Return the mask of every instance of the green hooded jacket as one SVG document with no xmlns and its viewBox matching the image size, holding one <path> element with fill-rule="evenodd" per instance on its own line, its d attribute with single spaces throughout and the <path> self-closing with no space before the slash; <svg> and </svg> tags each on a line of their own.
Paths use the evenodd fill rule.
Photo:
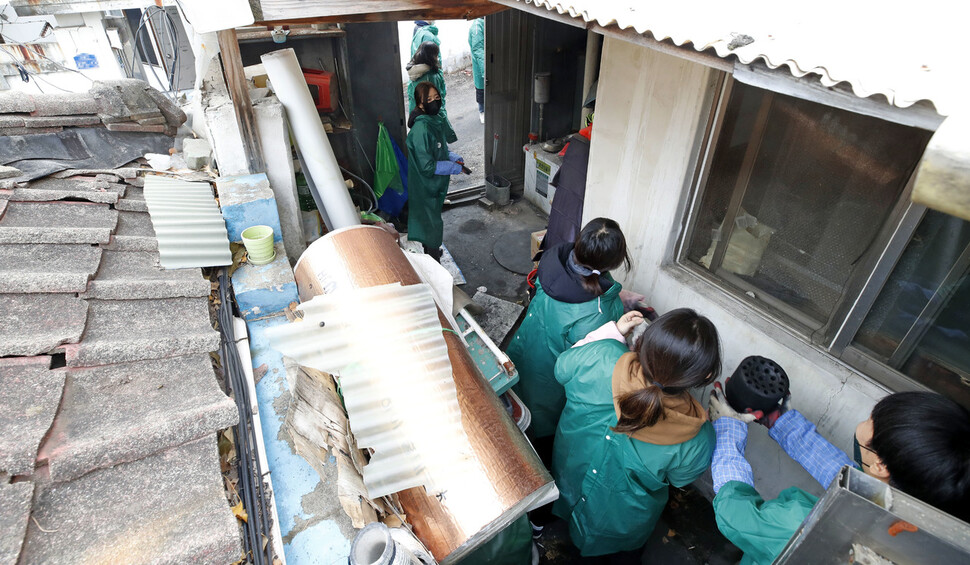
<svg viewBox="0 0 970 565">
<path fill-rule="evenodd" d="M 485 89 L 485 22 L 483 18 L 478 18 L 472 22 L 469 32 L 468 41 L 470 46 L 472 58 L 473 81 L 476 89 Z"/>
<path fill-rule="evenodd" d="M 745 553 L 740 565 L 770 565 L 780 553 L 808 515 L 818 498 L 795 486 L 785 490 L 775 499 L 765 501 L 751 485 L 738 481 L 730 481 L 722 486 L 715 497 L 713 503 L 718 528 L 726 538 Z"/>
<path fill-rule="evenodd" d="M 442 71 L 438 70 L 436 71 L 429 71 L 416 80 L 410 80 L 407 87 L 408 105 L 408 113 L 412 112 L 416 106 L 414 95 L 415 89 L 418 83 L 423 82 L 429 82 L 433 84 L 441 97 L 442 105 L 439 115 L 444 119 L 444 130 L 445 138 L 448 143 L 453 143 L 457 141 L 457 136 L 447 116 L 446 103 L 446 87 Z"/>
<path fill-rule="evenodd" d="M 443 234 L 442 207 L 447 194 L 450 178 L 446 175 L 435 175 L 437 161 L 449 161 L 449 152 L 445 135 L 445 120 L 440 114 L 434 116 L 423 114 L 416 118 L 413 126 L 407 135 L 409 208 L 408 225 L 408 238 L 412 241 L 418 241 L 434 250 L 441 246 Z"/>
<path fill-rule="evenodd" d="M 715 433 L 710 422 L 704 422 L 694 437 L 682 443 L 670 445 L 658 445 L 641 441 L 611 429 L 617 422 L 613 399 L 612 377 L 615 365 L 629 349 L 618 341 L 607 339 L 570 349 L 561 355 L 555 366 L 555 377 L 564 388 L 567 400 L 559 422 L 554 445 L 552 472 L 560 492 L 560 498 L 554 503 L 553 512 L 568 521 L 571 539 L 585 557 L 637 549 L 646 543 L 668 499 L 668 484 L 680 487 L 691 483 L 709 467 L 715 444 Z"/>
<path fill-rule="evenodd" d="M 519 382 L 513 387 L 516 393 L 530 410 L 532 419 L 529 432 L 535 439 L 550 436 L 556 433 L 556 427 L 565 402 L 565 394 L 561 385 L 556 382 L 554 367 L 558 356 L 588 334 L 605 323 L 618 320 L 623 314 L 623 305 L 619 298 L 621 285 L 615 282 L 606 292 L 597 298 L 581 303 L 567 303 L 552 298 L 543 290 L 541 282 L 536 280 L 537 293 L 530 303 L 526 316 L 507 349 L 507 353 L 519 372 Z"/>
<path fill-rule="evenodd" d="M 418 47 L 422 43 L 426 41 L 431 41 L 440 47 L 440 40 L 438 36 L 438 28 L 434 25 L 427 25 L 419 28 L 413 33 L 411 45 L 411 56 L 413 57 Z"/>
</svg>

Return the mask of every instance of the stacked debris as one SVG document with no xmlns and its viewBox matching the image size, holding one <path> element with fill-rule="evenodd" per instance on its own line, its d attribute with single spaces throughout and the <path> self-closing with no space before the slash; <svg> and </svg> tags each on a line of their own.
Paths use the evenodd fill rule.
<svg viewBox="0 0 970 565">
<path fill-rule="evenodd" d="M 149 86 L 147 82 L 135 79 L 95 81 L 88 93 L 31 94 L 19 92 L 0 92 L 0 135 L 18 135 L 60 132 L 65 127 L 105 127 L 111 131 L 162 133 L 174 137 L 179 126 L 186 121 L 186 116 L 178 106 L 164 94 Z"/>
<path fill-rule="evenodd" d="M 237 522 L 226 499 L 215 433 L 238 422 L 237 405 L 220 389 L 209 355 L 221 342 L 209 319 L 210 284 L 197 269 L 165 270 L 158 267 L 157 241 L 141 189 L 146 166 L 137 161 L 119 169 L 69 170 L 0 193 L 0 407 L 0 547 L 0 563 L 230 563 L 240 560 L 242 548 Z"/>
</svg>

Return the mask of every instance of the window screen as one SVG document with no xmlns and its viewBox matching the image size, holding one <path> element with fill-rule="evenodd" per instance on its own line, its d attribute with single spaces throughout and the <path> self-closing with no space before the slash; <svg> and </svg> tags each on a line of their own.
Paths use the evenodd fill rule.
<svg viewBox="0 0 970 565">
<path fill-rule="evenodd" d="M 687 258 L 768 307 L 813 330 L 826 324 L 841 301 L 847 284 L 860 260 L 870 249 L 921 156 L 930 134 L 921 130 L 736 83 L 730 95 L 702 194 L 691 239 L 687 246 Z"/>
</svg>

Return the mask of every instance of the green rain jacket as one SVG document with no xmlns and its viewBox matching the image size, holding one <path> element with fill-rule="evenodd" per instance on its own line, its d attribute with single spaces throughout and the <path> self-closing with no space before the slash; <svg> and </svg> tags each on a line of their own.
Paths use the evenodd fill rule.
<svg viewBox="0 0 970 565">
<path fill-rule="evenodd" d="M 715 434 L 711 423 L 705 422 L 693 438 L 680 444 L 657 445 L 637 440 L 611 429 L 617 422 L 613 401 L 612 376 L 617 360 L 630 350 L 616 340 L 601 340 L 571 349 L 561 355 L 555 366 L 555 377 L 564 388 L 567 400 L 559 422 L 554 445 L 552 472 L 560 492 L 560 498 L 554 503 L 553 512 L 568 522 L 571 539 L 585 557 L 637 549 L 646 543 L 668 499 L 668 484 L 680 487 L 691 483 L 709 467 L 715 444 Z"/>
<path fill-rule="evenodd" d="M 477 89 L 484 89 L 485 85 L 485 22 L 483 18 L 478 18 L 472 22 L 469 32 L 468 42 L 471 50 L 474 87 Z"/>
<path fill-rule="evenodd" d="M 442 101 L 442 107 L 439 114 L 444 120 L 444 130 L 445 138 L 448 143 L 453 143 L 457 141 L 457 136 L 447 116 L 446 105 L 446 87 L 443 74 L 440 70 L 426 73 L 417 80 L 411 80 L 408 84 L 407 90 L 408 100 L 408 113 L 412 112 L 416 106 L 414 95 L 415 89 L 418 83 L 427 81 L 432 83 L 438 91 Z"/>
<path fill-rule="evenodd" d="M 411 54 L 412 58 L 422 42 L 431 41 L 440 47 L 440 40 L 438 36 L 438 28 L 434 25 L 426 25 L 415 31 L 412 38 L 410 55 Z"/>
<path fill-rule="evenodd" d="M 807 516 L 818 499 L 800 488 L 792 487 L 785 490 L 775 499 L 765 501 L 752 486 L 740 481 L 730 481 L 723 485 L 714 499 L 713 504 L 719 530 L 745 554 L 740 565 L 770 565 L 781 552 Z"/>
<path fill-rule="evenodd" d="M 554 369 L 558 356 L 588 334 L 605 323 L 618 320 L 623 314 L 623 305 L 619 298 L 621 285 L 615 282 L 604 294 L 587 302 L 577 303 L 562 302 L 551 297 L 544 291 L 541 282 L 536 280 L 536 295 L 530 303 L 527 314 L 507 349 L 507 353 L 519 372 L 519 381 L 513 389 L 531 411 L 530 433 L 535 439 L 554 435 L 566 398 L 564 390 L 556 381 Z"/>
<path fill-rule="evenodd" d="M 427 247 L 435 249 L 441 246 L 443 234 L 442 207 L 447 194 L 450 178 L 446 175 L 435 175 L 437 161 L 449 161 L 449 152 L 445 136 L 445 119 L 440 115 L 432 116 L 424 114 L 417 117 L 414 124 L 407 136 L 409 208 L 408 225 L 408 239 L 414 241 L 419 241 Z"/>
</svg>

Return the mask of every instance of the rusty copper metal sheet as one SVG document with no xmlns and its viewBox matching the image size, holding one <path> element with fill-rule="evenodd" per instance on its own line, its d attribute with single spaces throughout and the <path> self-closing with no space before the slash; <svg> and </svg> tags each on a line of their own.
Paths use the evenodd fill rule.
<svg viewBox="0 0 970 565">
<path fill-rule="evenodd" d="M 429 494 L 422 486 L 399 492 L 401 504 L 415 533 L 440 563 L 453 563 L 518 517 L 536 501 L 555 488 L 551 477 L 473 362 L 459 337 L 451 332 L 444 332 L 461 412 L 462 426 L 474 453 L 472 471 L 454 479 L 440 498 Z M 367 226 L 357 226 L 333 232 L 313 243 L 298 261 L 295 273 L 301 300 L 307 300 L 318 294 L 337 292 L 342 288 L 363 288 L 395 283 L 409 285 L 422 283 L 393 237 L 381 229 Z M 438 315 L 444 328 L 449 325 L 439 309 Z"/>
</svg>

